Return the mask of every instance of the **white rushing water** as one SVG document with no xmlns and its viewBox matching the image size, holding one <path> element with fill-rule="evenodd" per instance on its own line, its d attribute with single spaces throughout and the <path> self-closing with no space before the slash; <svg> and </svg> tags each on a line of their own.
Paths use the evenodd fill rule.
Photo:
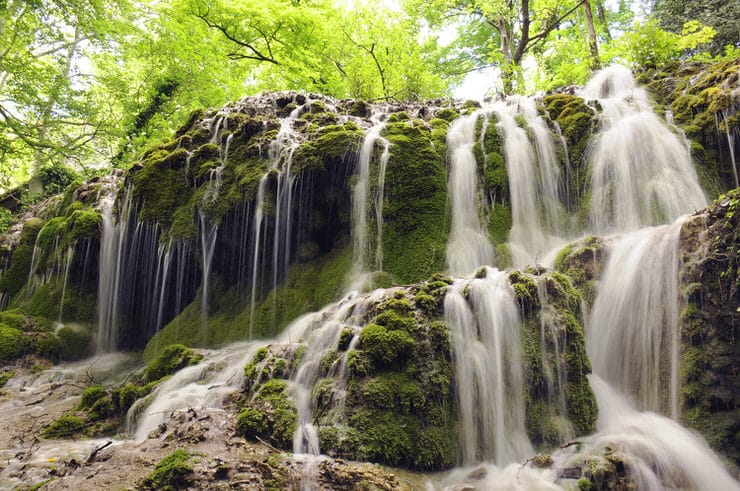
<svg viewBox="0 0 740 491">
<path fill-rule="evenodd" d="M 128 215 L 132 199 L 129 191 L 126 194 L 118 220 L 114 217 L 113 208 L 117 189 L 111 188 L 107 195 L 100 197 L 100 209 L 102 220 L 102 228 L 99 265 L 99 281 L 97 303 L 97 352 L 102 353 L 115 351 L 118 339 L 118 316 L 119 288 L 122 280 L 123 270 L 123 252 L 127 229 L 129 224 Z"/>
<path fill-rule="evenodd" d="M 264 223 L 268 180 L 272 173 L 276 175 L 277 186 L 275 196 L 273 248 L 271 256 L 272 260 L 272 270 L 271 287 L 274 289 L 278 282 L 286 272 L 290 259 L 293 213 L 293 199 L 295 176 L 292 172 L 292 162 L 293 154 L 298 146 L 298 134 L 293 128 L 293 123 L 300 115 L 307 103 L 295 108 L 288 116 L 280 120 L 280 128 L 274 140 L 270 142 L 268 150 L 269 168 L 261 177 L 258 184 L 251 237 L 252 249 L 252 262 L 249 337 L 253 335 L 254 317 L 258 292 L 258 281 L 261 275 L 260 266 L 265 266 L 263 249 L 267 231 Z"/>
<path fill-rule="evenodd" d="M 600 410 L 597 426 L 598 433 L 588 439 L 588 443 L 581 452 L 585 454 L 603 454 L 609 449 L 625 456 L 624 460 L 628 467 L 630 476 L 636 484 L 636 490 L 659 491 L 667 489 L 685 489 L 713 491 L 718 490 L 732 491 L 740 489 L 740 484 L 729 474 L 720 460 L 699 435 L 683 427 L 675 421 L 652 412 L 639 412 L 617 391 L 596 376 L 590 376 L 590 383 L 594 391 Z"/>
<path fill-rule="evenodd" d="M 651 108 L 646 91 L 637 85 L 631 72 L 625 67 L 613 66 L 599 72 L 586 86 L 580 95 L 586 99 L 597 101 L 602 110 L 599 115 L 601 130 L 589 150 L 592 179 L 590 219 L 592 231 L 596 233 L 620 232 L 636 230 L 642 227 L 670 222 L 682 215 L 706 207 L 707 200 L 699 184 L 688 148 L 680 138 L 658 118 Z"/>
<path fill-rule="evenodd" d="M 498 119 L 498 125 L 504 139 L 504 151 L 511 198 L 512 226 L 509 235 L 509 246 L 514 267 L 522 267 L 536 263 L 548 252 L 564 244 L 568 233 L 568 221 L 562 202 L 562 190 L 564 186 L 555 150 L 555 145 L 551 131 L 537 111 L 534 100 L 513 95 L 504 102 L 497 103 L 492 108 Z M 523 119 L 527 127 L 521 127 L 516 120 L 517 115 Z"/>
<path fill-rule="evenodd" d="M 349 291 L 362 291 L 367 286 L 368 276 L 368 256 L 370 256 L 370 245 L 368 225 L 368 202 L 371 186 L 371 164 L 376 147 L 376 143 L 380 143 L 383 149 L 380 156 L 378 166 L 376 191 L 374 200 L 376 221 L 376 234 L 375 241 L 376 245 L 374 270 L 382 271 L 382 232 L 383 226 L 382 211 L 384 199 L 384 191 L 385 173 L 390 154 L 390 143 L 379 135 L 385 127 L 385 123 L 382 119 L 385 113 L 381 111 L 375 111 L 370 119 L 374 125 L 366 132 L 357 161 L 356 175 L 358 179 L 352 190 L 352 228 L 353 258 L 351 270 Z"/>
<path fill-rule="evenodd" d="M 450 158 L 450 167 L 448 183 L 448 189 L 451 205 L 451 229 L 447 245 L 447 263 L 449 271 L 452 275 L 472 274 L 478 266 L 494 264 L 493 246 L 489 240 L 487 231 L 481 219 L 479 200 L 479 187 L 476 160 L 473 151 L 476 140 L 476 129 L 481 113 L 477 111 L 470 115 L 461 117 L 452 123 L 447 134 L 447 140 Z"/>
<path fill-rule="evenodd" d="M 587 351 L 595 373 L 626 394 L 639 409 L 659 412 L 678 418 L 679 359 L 680 339 L 678 312 L 678 281 L 679 267 L 678 246 L 682 220 L 678 220 L 674 224 L 642 229 L 624 236 L 612 243 L 586 332 Z"/>
<path fill-rule="evenodd" d="M 445 320 L 449 326 L 453 350 L 453 363 L 455 368 L 456 392 L 460 419 L 462 464 L 470 464 L 482 460 L 492 460 L 500 465 L 523 460 L 532 455 L 534 451 L 526 434 L 525 424 L 522 364 L 520 350 L 521 321 L 513 290 L 505 272 L 487 267 L 485 279 L 457 280 L 444 299 Z M 469 303 L 462 294 L 464 289 L 468 289 Z"/>
</svg>

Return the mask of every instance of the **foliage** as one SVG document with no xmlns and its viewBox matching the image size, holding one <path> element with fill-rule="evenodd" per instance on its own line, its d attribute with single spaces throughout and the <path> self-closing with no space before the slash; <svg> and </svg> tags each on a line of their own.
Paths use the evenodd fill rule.
<svg viewBox="0 0 740 491">
<path fill-rule="evenodd" d="M 712 28 L 716 33 L 709 46 L 709 50 L 712 55 L 720 55 L 728 45 L 737 47 L 740 40 L 737 25 L 737 20 L 740 16 L 740 5 L 736 2 L 729 2 L 722 0 L 707 0 L 700 2 L 687 2 L 680 0 L 655 0 L 653 8 L 653 15 L 662 29 L 675 34 L 684 34 L 686 24 L 690 22 L 698 22 Z"/>
<path fill-rule="evenodd" d="M 659 27 L 658 22 L 652 19 L 641 22 L 636 22 L 630 31 L 626 33 L 613 43 L 605 48 L 605 57 L 608 62 L 619 62 L 632 67 L 654 68 L 679 59 L 682 54 L 695 50 L 698 46 L 709 43 L 717 31 L 696 21 L 690 21 L 685 24 L 681 33 L 677 34 L 663 30 Z"/>
</svg>

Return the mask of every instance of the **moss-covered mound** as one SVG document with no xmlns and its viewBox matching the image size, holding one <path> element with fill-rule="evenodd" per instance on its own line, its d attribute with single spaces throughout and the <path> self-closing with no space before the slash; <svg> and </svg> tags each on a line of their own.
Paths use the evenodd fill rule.
<svg viewBox="0 0 740 491">
<path fill-rule="evenodd" d="M 330 455 L 426 470 L 450 468 L 458 462 L 458 417 L 450 333 L 443 314 L 443 299 L 452 280 L 438 276 L 422 284 L 373 292 L 341 310 L 329 310 L 315 315 L 314 334 L 308 334 L 309 339 L 286 345 L 273 345 L 260 349 L 245 368 L 245 380 L 237 426 L 247 438 L 259 437 L 283 449 L 292 449 L 296 429 L 309 421 L 316 430 L 321 451 Z M 527 432 L 534 443 L 544 445 L 560 444 L 564 438 L 593 431 L 596 415 L 595 401 L 585 376 L 590 372 L 580 320 L 580 298 L 564 276 L 554 273 L 533 274 L 516 272 L 510 275 L 525 320 L 521 334 L 527 395 Z M 306 397 L 310 397 L 310 413 L 299 414 Z M 310 394 L 301 395 L 305 389 L 298 382 L 311 384 Z M 541 299 L 536 282 L 542 282 L 545 301 Z M 311 421 L 298 420 L 309 415 Z"/>
<path fill-rule="evenodd" d="M 737 376 L 737 331 L 740 321 L 740 187 L 719 198 L 704 211 L 693 216 L 682 228 L 680 248 L 684 267 L 681 279 L 682 293 L 686 300 L 681 313 L 683 422 L 701 433 L 715 450 L 728 456 L 736 465 L 740 465 L 740 453 L 738 445 L 738 433 L 740 429 L 740 409 L 736 398 L 740 391 L 740 381 Z"/>
</svg>

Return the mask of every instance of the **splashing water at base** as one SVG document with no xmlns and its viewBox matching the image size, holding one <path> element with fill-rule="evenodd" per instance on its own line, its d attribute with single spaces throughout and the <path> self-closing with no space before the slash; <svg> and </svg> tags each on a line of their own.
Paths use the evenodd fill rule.
<svg viewBox="0 0 740 491">
<path fill-rule="evenodd" d="M 461 424 L 461 439 L 460 444 L 463 464 L 468 464 L 481 460 L 491 459 L 498 464 L 506 464 L 523 459 L 535 453 L 526 434 L 525 423 L 522 364 L 519 351 L 521 322 L 513 291 L 505 272 L 486 267 L 486 278 L 470 280 L 457 280 L 444 299 L 445 319 L 450 328 L 456 379 L 456 388 Z M 465 287 L 469 290 L 470 306 L 463 295 Z"/>
</svg>

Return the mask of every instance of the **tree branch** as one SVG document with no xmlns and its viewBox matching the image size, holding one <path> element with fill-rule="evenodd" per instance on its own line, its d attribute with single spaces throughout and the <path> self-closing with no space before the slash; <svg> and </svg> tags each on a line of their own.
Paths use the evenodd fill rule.
<svg viewBox="0 0 740 491">
<path fill-rule="evenodd" d="M 268 55 L 265 55 L 250 42 L 243 41 L 237 38 L 232 34 L 228 30 L 225 26 L 211 21 L 208 17 L 210 10 L 209 8 L 205 13 L 193 12 L 193 15 L 202 20 L 208 27 L 219 31 L 229 40 L 252 53 L 251 55 L 241 55 L 235 52 L 227 55 L 230 59 L 250 59 L 262 62 L 266 62 L 278 65 L 280 64 L 274 57 L 270 45 L 270 39 L 258 28 L 252 25 L 250 27 L 259 33 L 265 41 L 268 49 Z"/>
</svg>

